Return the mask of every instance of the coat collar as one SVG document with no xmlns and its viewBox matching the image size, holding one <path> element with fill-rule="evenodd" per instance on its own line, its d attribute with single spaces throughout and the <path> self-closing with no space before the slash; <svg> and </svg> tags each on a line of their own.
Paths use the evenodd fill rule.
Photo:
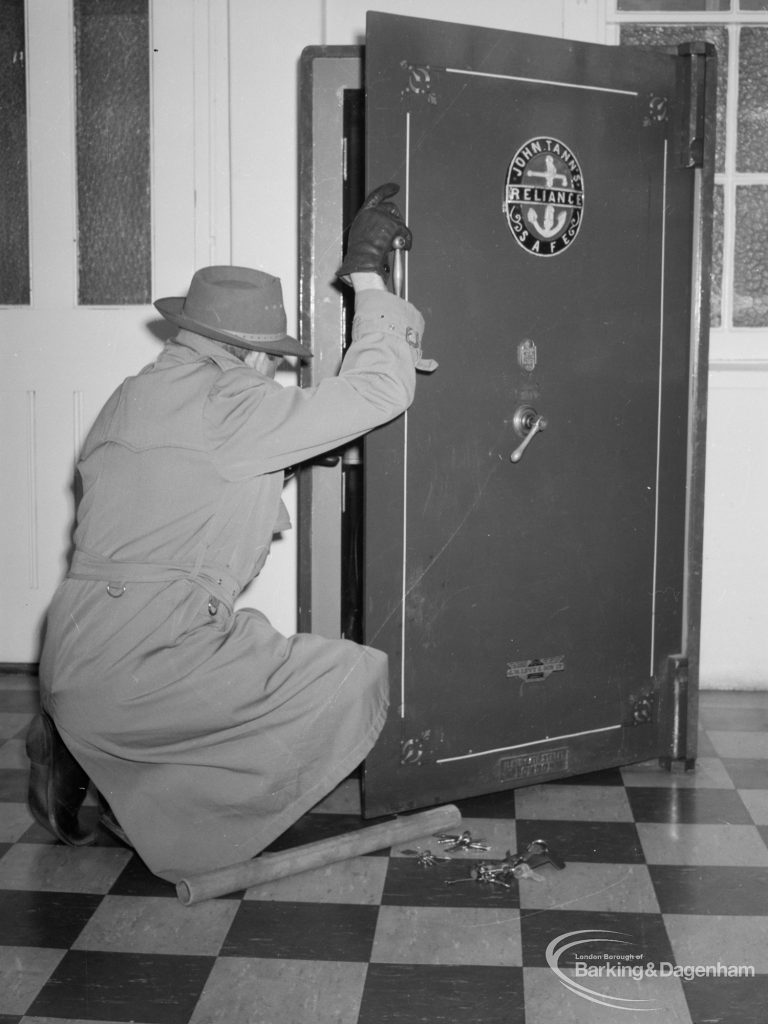
<svg viewBox="0 0 768 1024">
<path fill-rule="evenodd" d="M 225 350 L 215 341 L 204 336 L 183 329 L 178 336 L 168 342 L 160 357 L 159 362 L 173 361 L 178 362 L 192 362 L 197 361 L 201 358 L 208 359 L 213 362 L 222 370 L 228 370 L 234 368 L 247 369 L 243 361 Z"/>
</svg>

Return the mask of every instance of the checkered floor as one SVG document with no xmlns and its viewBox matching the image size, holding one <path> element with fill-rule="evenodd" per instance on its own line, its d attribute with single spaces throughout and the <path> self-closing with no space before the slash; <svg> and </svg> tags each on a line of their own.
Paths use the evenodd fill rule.
<svg viewBox="0 0 768 1024">
<path fill-rule="evenodd" d="M 4 674 L 0 687 L 0 1024 L 89 1021 L 146 1024 L 533 1024 L 635 1024 L 768 1024 L 768 693 L 703 693 L 700 754 L 695 774 L 666 773 L 652 763 L 462 802 L 463 827 L 492 846 L 490 853 L 461 852 L 430 867 L 399 847 L 234 895 L 184 908 L 171 887 L 150 875 L 133 853 L 105 834 L 97 846 L 77 849 L 60 846 L 32 821 L 26 806 L 25 730 L 36 707 L 36 681 L 20 675 Z M 546 865 L 508 889 L 476 881 L 470 874 L 480 858 L 501 858 L 536 838 L 544 838 L 568 863 L 562 872 Z M 355 783 L 348 781 L 278 844 L 294 845 L 360 826 Z M 440 851 L 434 838 L 420 844 Z"/>
</svg>

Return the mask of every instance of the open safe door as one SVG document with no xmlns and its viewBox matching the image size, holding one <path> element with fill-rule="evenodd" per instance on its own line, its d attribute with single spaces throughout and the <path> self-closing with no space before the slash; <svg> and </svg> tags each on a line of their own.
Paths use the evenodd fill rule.
<svg viewBox="0 0 768 1024">
<path fill-rule="evenodd" d="M 362 118 L 346 115 L 365 84 L 365 189 L 392 180 L 415 242 L 405 261 L 404 294 L 425 316 L 424 356 L 439 362 L 433 373 L 420 374 L 414 404 L 404 416 L 366 437 L 362 451 L 363 512 L 350 525 L 348 459 L 304 470 L 300 484 L 301 627 L 332 631 L 345 613 L 329 609 L 328 598 L 349 591 L 349 560 L 358 563 L 360 639 L 390 655 L 391 710 L 385 729 L 363 769 L 365 814 L 371 816 L 654 758 L 694 763 L 700 601 L 707 315 L 714 55 L 709 45 L 693 43 L 672 53 L 609 47 L 370 13 L 365 52 L 317 49 L 305 52 L 302 231 L 302 332 L 317 354 L 306 381 L 336 370 L 344 343 L 344 304 L 332 285 L 344 221 L 361 197 L 350 162 Z M 332 160 L 339 160 L 337 182 L 324 184 Z M 345 142 L 332 156 L 335 121 Z M 344 565 L 327 565 L 334 544 Z"/>
</svg>

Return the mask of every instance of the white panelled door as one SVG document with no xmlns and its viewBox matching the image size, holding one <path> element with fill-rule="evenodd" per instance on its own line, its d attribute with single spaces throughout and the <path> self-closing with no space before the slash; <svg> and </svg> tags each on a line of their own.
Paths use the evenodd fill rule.
<svg viewBox="0 0 768 1024">
<path fill-rule="evenodd" d="M 73 520 L 74 467 L 80 445 L 101 405 L 122 379 L 156 357 L 160 345 L 156 329 L 162 322 L 151 306 L 78 307 L 73 13 L 70 0 L 28 0 L 26 12 L 31 289 L 30 306 L 0 308 L 0 518 L 3 534 L 0 586 L 0 663 L 36 663 L 46 608 L 67 564 Z M 216 57 L 226 40 L 227 0 L 154 0 L 151 7 L 151 84 L 153 295 L 183 294 L 196 267 L 207 262 L 229 262 L 228 173 L 220 173 L 228 154 L 226 63 Z"/>
</svg>

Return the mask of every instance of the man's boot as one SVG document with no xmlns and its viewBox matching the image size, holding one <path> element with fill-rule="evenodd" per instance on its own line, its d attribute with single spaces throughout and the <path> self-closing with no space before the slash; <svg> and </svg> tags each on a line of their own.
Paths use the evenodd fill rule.
<svg viewBox="0 0 768 1024">
<path fill-rule="evenodd" d="M 80 846 L 93 844 L 96 840 L 96 833 L 83 831 L 77 819 L 89 785 L 88 776 L 66 747 L 52 719 L 42 709 L 29 726 L 25 747 L 31 764 L 28 792 L 29 807 L 36 821 L 67 845 Z"/>
</svg>

